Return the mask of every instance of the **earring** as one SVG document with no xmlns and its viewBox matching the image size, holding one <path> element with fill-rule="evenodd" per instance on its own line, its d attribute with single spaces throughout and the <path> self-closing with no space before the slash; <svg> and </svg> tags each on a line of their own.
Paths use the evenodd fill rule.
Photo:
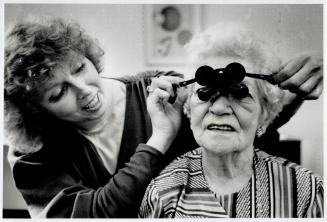
<svg viewBox="0 0 327 222">
<path fill-rule="evenodd" d="M 258 138 L 262 136 L 264 132 L 264 131 L 263 127 L 259 127 L 256 132 L 256 135 Z"/>
</svg>

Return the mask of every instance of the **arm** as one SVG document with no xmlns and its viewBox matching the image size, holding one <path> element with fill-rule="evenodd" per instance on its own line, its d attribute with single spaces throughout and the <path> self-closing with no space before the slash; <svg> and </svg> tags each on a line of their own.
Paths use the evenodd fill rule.
<svg viewBox="0 0 327 222">
<path fill-rule="evenodd" d="M 52 166 L 46 163 L 28 161 L 23 159 L 17 160 L 13 167 L 13 172 L 16 184 L 18 188 L 21 192 L 29 207 L 30 212 L 33 217 L 74 217 L 85 218 L 108 217 L 136 217 L 139 206 L 147 186 L 153 177 L 161 170 L 160 163 L 162 156 L 158 151 L 146 145 L 140 145 L 135 153 L 127 164 L 103 186 L 88 185 L 84 178 L 79 173 L 74 173 L 72 169 L 63 165 L 63 163 Z M 90 171 L 98 169 L 94 166 Z M 91 183 L 94 181 L 87 181 Z"/>
<path fill-rule="evenodd" d="M 47 217 L 82 217 L 86 218 L 105 217 L 136 217 L 144 193 L 147 186 L 151 180 L 159 171 L 162 165 L 163 155 L 174 136 L 168 131 L 165 138 L 156 127 L 153 127 L 158 134 L 148 141 L 158 149 L 151 148 L 145 145 L 140 146 L 130 160 L 126 160 L 127 163 L 112 177 L 101 171 L 106 171 L 99 166 L 100 159 L 85 146 L 80 137 L 75 137 L 69 134 L 66 139 L 60 137 L 62 141 L 71 141 L 69 145 L 64 145 L 58 141 L 58 145 L 53 145 L 51 140 L 52 149 L 42 149 L 41 154 L 36 154 L 17 161 L 13 169 L 16 184 L 22 193 L 29 207 L 32 216 Z M 152 96 L 154 105 L 159 97 Z M 180 111 L 174 111 L 174 109 L 169 109 L 175 114 L 180 115 Z M 174 117 L 171 122 L 176 123 Z M 159 121 L 164 120 L 159 117 Z M 42 156 L 36 158 L 37 155 Z"/>
</svg>

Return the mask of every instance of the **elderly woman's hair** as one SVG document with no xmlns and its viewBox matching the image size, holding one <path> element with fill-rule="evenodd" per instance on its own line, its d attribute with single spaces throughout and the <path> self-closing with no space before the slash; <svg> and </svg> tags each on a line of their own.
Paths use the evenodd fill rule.
<svg viewBox="0 0 327 222">
<path fill-rule="evenodd" d="M 99 73 L 102 71 L 101 61 L 104 52 L 94 39 L 84 33 L 86 32 L 76 23 L 55 18 L 33 18 L 32 20 L 20 22 L 7 32 L 5 43 L 4 84 L 5 128 L 5 135 L 9 143 L 20 151 L 26 153 L 33 152 L 41 148 L 42 144 L 41 133 L 45 124 L 50 124 L 46 120 L 42 119 L 44 111 L 38 104 L 37 100 L 39 95 L 38 89 L 42 83 L 50 78 L 53 73 L 51 72 L 58 64 L 66 59 L 70 52 L 75 52 L 79 55 L 87 57 L 94 65 Z"/>
<path fill-rule="evenodd" d="M 208 59 L 212 59 L 222 57 L 230 57 L 238 59 L 243 59 L 253 64 L 256 73 L 266 74 L 268 75 L 278 71 L 281 67 L 281 61 L 275 54 L 266 42 L 248 29 L 244 24 L 232 22 L 226 23 L 219 23 L 194 36 L 194 38 L 185 46 L 188 53 L 190 65 L 196 67 L 203 65 L 207 65 Z M 269 122 L 275 119 L 275 118 L 281 110 L 283 105 L 281 101 L 282 101 L 284 95 L 283 91 L 276 86 L 262 80 L 256 80 L 257 85 L 260 93 L 261 104 L 268 114 Z"/>
</svg>

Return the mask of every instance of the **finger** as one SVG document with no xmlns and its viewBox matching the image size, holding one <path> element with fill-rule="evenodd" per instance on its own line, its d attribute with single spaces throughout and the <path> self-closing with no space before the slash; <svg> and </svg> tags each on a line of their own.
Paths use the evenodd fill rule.
<svg viewBox="0 0 327 222">
<path fill-rule="evenodd" d="M 188 92 L 187 88 L 183 88 L 179 89 L 177 98 L 173 106 L 177 109 L 182 109 L 182 108 L 188 97 Z"/>
<path fill-rule="evenodd" d="M 304 99 L 309 100 L 315 100 L 319 98 L 322 93 L 323 89 L 323 81 L 319 82 L 315 88 L 306 96 L 305 95 Z"/>
<path fill-rule="evenodd" d="M 319 75 L 315 75 L 308 79 L 304 82 L 298 87 L 293 88 L 295 89 L 290 89 L 291 92 L 304 96 L 306 96 L 312 92 L 317 86 L 319 83 L 323 81 L 323 77 Z"/>
<path fill-rule="evenodd" d="M 279 83 L 283 82 L 291 77 L 302 68 L 308 58 L 309 57 L 303 56 L 299 56 L 295 58 L 288 61 L 278 73 L 273 75 L 274 80 L 276 84 L 281 84 Z"/>
<path fill-rule="evenodd" d="M 170 94 L 166 91 L 159 88 L 157 88 L 157 90 L 156 88 L 152 94 L 152 96 L 153 102 L 159 104 L 157 103 L 163 104 L 167 103 L 168 100 L 170 96 Z"/>
<path fill-rule="evenodd" d="M 183 78 L 178 77 L 174 76 L 160 76 L 159 79 L 163 79 L 168 81 L 172 83 L 176 83 L 176 84 L 184 80 L 183 79 Z"/>
<path fill-rule="evenodd" d="M 313 77 L 314 75 L 319 77 L 318 73 L 313 69 L 317 67 L 313 67 L 308 63 L 306 63 L 303 67 L 291 76 L 291 77 L 284 81 L 279 84 L 279 87 L 283 89 L 289 89 L 290 91 L 295 90 L 298 88 L 309 79 Z"/>
<path fill-rule="evenodd" d="M 169 80 L 165 78 L 155 78 L 152 80 L 151 87 L 153 89 L 159 88 L 162 89 L 166 91 L 172 96 L 174 96 L 175 92 L 174 91 L 173 84 L 172 86 L 173 83 Z"/>
</svg>

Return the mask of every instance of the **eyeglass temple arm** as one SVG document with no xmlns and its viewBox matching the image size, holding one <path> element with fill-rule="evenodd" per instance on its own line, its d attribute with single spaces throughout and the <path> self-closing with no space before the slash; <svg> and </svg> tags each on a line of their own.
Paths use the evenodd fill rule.
<svg viewBox="0 0 327 222">
<path fill-rule="evenodd" d="M 265 80 L 271 83 L 272 84 L 276 84 L 272 76 L 270 75 L 257 74 L 249 73 L 245 73 L 245 76 L 253 78 Z M 187 85 L 191 84 L 195 82 L 196 82 L 196 78 L 194 78 L 189 80 L 188 80 L 180 82 L 181 83 L 175 84 L 174 84 L 177 88 L 186 86 Z"/>
<path fill-rule="evenodd" d="M 179 88 L 180 87 L 184 87 L 185 86 L 196 82 L 196 78 L 194 78 L 192 79 L 180 82 L 178 84 L 174 84 Z"/>
<path fill-rule="evenodd" d="M 270 75 L 257 74 L 249 73 L 245 73 L 245 76 L 253 78 L 265 80 L 274 85 L 276 84 L 276 83 L 272 76 Z"/>
<path fill-rule="evenodd" d="M 168 102 L 170 103 L 174 103 L 174 100 L 175 102 L 177 96 L 176 93 L 177 88 L 186 86 L 193 83 L 197 81 L 196 78 L 194 78 L 189 80 L 183 81 L 177 84 L 173 84 L 173 90 L 175 94 L 174 96 L 169 98 Z M 249 73 L 245 73 L 245 76 L 253 78 L 265 80 L 274 85 L 276 84 L 276 83 L 272 76 L 268 75 L 258 74 Z"/>
<path fill-rule="evenodd" d="M 196 78 L 194 78 L 192 79 L 180 82 L 177 84 L 172 84 L 174 95 L 175 96 L 169 97 L 168 102 L 172 104 L 174 103 L 177 97 L 176 90 L 177 92 L 177 88 L 183 87 L 193 83 L 196 82 Z"/>
</svg>

